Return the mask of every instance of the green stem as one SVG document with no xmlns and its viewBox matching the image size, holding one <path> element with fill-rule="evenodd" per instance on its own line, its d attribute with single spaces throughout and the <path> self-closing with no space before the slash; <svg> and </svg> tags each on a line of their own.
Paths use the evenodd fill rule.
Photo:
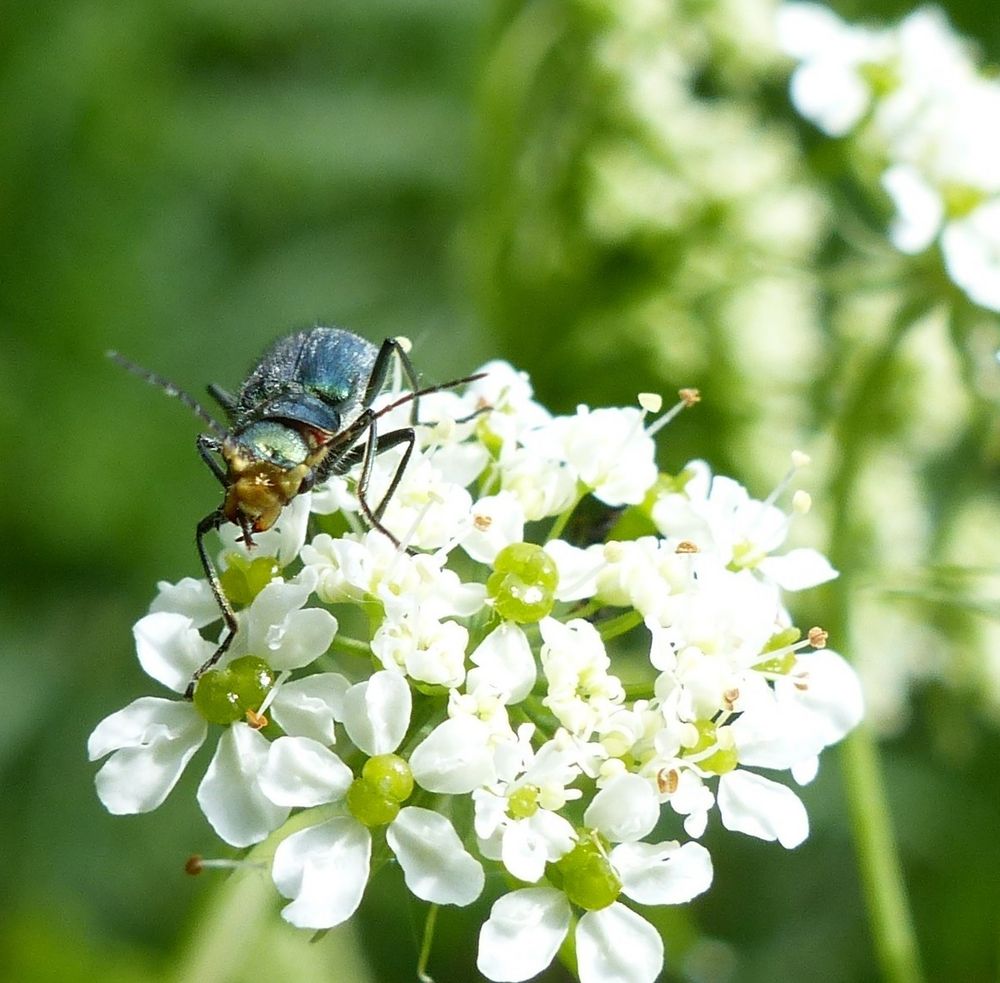
<svg viewBox="0 0 1000 983">
<path fill-rule="evenodd" d="M 572 515 L 582 499 L 587 494 L 588 490 L 585 486 L 579 486 L 576 494 L 572 502 L 567 509 L 562 512 L 555 520 L 546 538 L 546 542 L 559 538 Z"/>
<path fill-rule="evenodd" d="M 337 635 L 334 639 L 331 646 L 333 650 L 356 656 L 362 656 L 369 659 L 372 655 L 370 643 L 366 641 L 345 636 Z"/>
<path fill-rule="evenodd" d="M 862 724 L 842 743 L 841 758 L 854 841 L 878 958 L 885 978 L 896 983 L 913 983 L 922 979 L 916 935 L 907 899 L 900 857 L 894 834 L 875 738 L 870 728 Z M 834 445 L 840 453 L 839 464 L 831 479 L 831 497 L 835 510 L 831 531 L 830 560 L 842 573 L 832 586 L 830 622 L 850 646 L 850 612 L 856 578 L 864 573 L 855 570 L 855 558 L 864 545 L 856 541 L 854 500 L 871 434 L 878 432 L 889 386 L 883 384 L 892 367 L 892 356 L 903 335 L 916 318 L 927 310 L 927 300 L 920 298 L 902 306 L 882 343 L 869 354 L 867 364 L 860 370 L 835 430 Z"/>
<path fill-rule="evenodd" d="M 599 624 L 598 629 L 602 640 L 607 641 L 626 633 L 643 622 L 643 615 L 637 611 L 629 611 Z"/>
<path fill-rule="evenodd" d="M 417 967 L 417 976 L 420 983 L 433 983 L 432 979 L 427 972 L 427 966 L 431 952 L 439 907 L 435 904 L 431 904 L 428 911 Z"/>
</svg>

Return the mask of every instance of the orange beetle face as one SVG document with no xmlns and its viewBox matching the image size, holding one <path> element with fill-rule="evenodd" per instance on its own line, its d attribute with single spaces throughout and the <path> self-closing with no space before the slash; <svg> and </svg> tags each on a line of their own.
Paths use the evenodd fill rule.
<svg viewBox="0 0 1000 983">
<path fill-rule="evenodd" d="M 249 460 L 235 450 L 231 455 L 226 455 L 229 468 L 226 494 L 222 510 L 227 520 L 241 526 L 248 526 L 255 532 L 262 532 L 272 527 L 285 506 L 308 485 L 312 470 L 305 463 L 286 470 L 270 462 Z"/>
</svg>

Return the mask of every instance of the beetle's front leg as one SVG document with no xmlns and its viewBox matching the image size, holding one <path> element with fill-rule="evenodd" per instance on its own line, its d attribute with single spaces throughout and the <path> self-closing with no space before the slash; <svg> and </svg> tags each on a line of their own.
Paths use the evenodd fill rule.
<svg viewBox="0 0 1000 983">
<path fill-rule="evenodd" d="M 209 669 L 216 664 L 228 649 L 238 629 L 238 625 L 235 613 L 223 590 L 219 576 L 205 546 L 204 538 L 210 532 L 219 528 L 225 520 L 222 510 L 217 510 L 202 519 L 198 524 L 196 534 L 196 543 L 201 562 L 215 599 L 222 613 L 227 629 L 227 633 L 218 647 L 208 660 L 195 671 L 185 691 L 185 698 L 192 699 L 198 679 Z"/>
<path fill-rule="evenodd" d="M 217 438 L 207 434 L 200 434 L 196 441 L 199 454 L 222 485 L 227 487 L 227 475 L 225 470 L 213 454 L 221 453 L 222 444 Z"/>
</svg>

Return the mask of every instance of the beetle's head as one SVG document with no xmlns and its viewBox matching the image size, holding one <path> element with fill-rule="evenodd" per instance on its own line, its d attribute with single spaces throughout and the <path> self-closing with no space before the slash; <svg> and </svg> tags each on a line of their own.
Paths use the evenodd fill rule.
<svg viewBox="0 0 1000 983">
<path fill-rule="evenodd" d="M 294 498 L 312 487 L 313 471 L 307 462 L 308 448 L 302 437 L 293 429 L 273 421 L 256 422 L 224 439 L 221 451 L 227 465 L 226 494 L 222 509 L 225 519 L 243 527 L 245 537 L 251 532 L 263 532 L 273 526 L 284 507 Z"/>
</svg>

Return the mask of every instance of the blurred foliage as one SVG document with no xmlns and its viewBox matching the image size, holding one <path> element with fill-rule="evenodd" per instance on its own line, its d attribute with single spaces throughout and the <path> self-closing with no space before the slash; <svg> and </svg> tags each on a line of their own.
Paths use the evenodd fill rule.
<svg viewBox="0 0 1000 983">
<path fill-rule="evenodd" d="M 557 408 L 628 402 L 636 392 L 700 385 L 707 401 L 671 428 L 663 463 L 676 468 L 695 453 L 766 493 L 793 446 L 808 446 L 835 492 L 839 447 L 829 439 L 831 420 L 840 419 L 839 440 L 867 439 L 851 527 L 838 556 L 856 587 L 852 619 L 888 727 L 886 772 L 927 967 L 932 979 L 995 977 L 1000 850 L 995 843 L 1000 671 L 980 656 L 1000 639 L 996 619 L 969 610 L 992 597 L 995 577 L 948 579 L 949 565 L 995 573 L 997 428 L 982 369 L 997 331 L 974 312 L 928 322 L 880 373 L 874 406 L 843 422 L 849 393 L 891 327 L 900 300 L 891 290 L 838 288 L 894 269 L 884 252 L 851 267 L 851 251 L 871 243 L 836 219 L 844 210 L 873 224 L 879 203 L 854 200 L 844 164 L 788 112 L 782 61 L 760 32 L 765 3 L 508 0 L 491 5 L 427 0 L 239 5 L 221 0 L 44 0 L 9 7 L 0 25 L 0 98 L 8 110 L 0 139 L 0 432 L 8 474 L 0 489 L 5 572 L 0 601 L 0 676 L 7 699 L 0 723 L 5 875 L 1 888 L 0 978 L 32 981 L 289 978 L 362 980 L 359 944 L 377 980 L 411 979 L 424 912 L 398 912 L 391 871 L 366 900 L 356 933 L 332 933 L 319 945 L 248 909 L 240 957 L 185 976 L 184 947 L 222 881 L 181 875 L 185 856 L 219 849 L 192 798 L 206 755 L 152 816 L 109 818 L 94 797 L 84 741 L 97 719 L 146 690 L 127 631 L 148 603 L 156 581 L 195 573 L 194 522 L 217 503 L 218 488 L 193 451 L 197 421 L 102 358 L 113 347 L 197 393 L 208 380 L 232 387 L 274 335 L 318 321 L 343 324 L 373 339 L 405 333 L 427 380 L 447 379 L 499 354 L 531 371 L 541 398 Z M 672 980 L 870 980 L 876 973 L 835 766 L 804 791 L 814 833 L 799 851 L 709 835 L 718 878 L 712 891 L 665 927 Z M 430 969 L 439 983 L 472 979 L 479 909 L 443 915 Z M 1000 26 L 991 3 L 947 3 L 956 27 L 1000 54 Z M 837 4 L 844 16 L 898 17 L 905 3 Z M 652 9 L 663 31 L 633 30 L 624 19 Z M 864 587 L 894 568 L 892 603 Z M 821 621 L 829 598 L 817 593 L 804 609 Z M 929 679 L 909 702 L 911 679 Z M 803 533 L 822 536 L 822 515 Z"/>
</svg>

